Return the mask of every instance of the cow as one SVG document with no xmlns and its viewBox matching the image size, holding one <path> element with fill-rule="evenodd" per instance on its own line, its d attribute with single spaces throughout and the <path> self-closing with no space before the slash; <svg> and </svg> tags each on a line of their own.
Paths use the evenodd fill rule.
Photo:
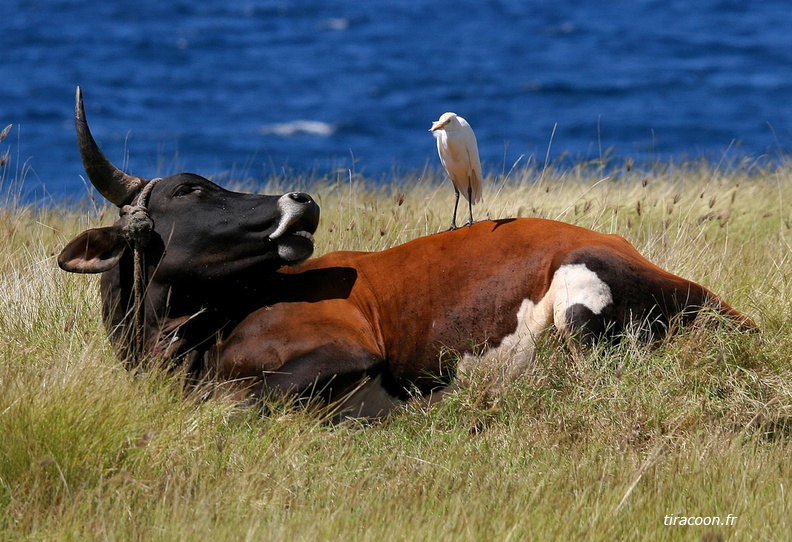
<svg viewBox="0 0 792 542">
<path fill-rule="evenodd" d="M 496 359 L 505 383 L 517 377 L 535 357 L 537 339 L 551 329 L 584 345 L 619 336 L 637 327 L 647 339 L 661 337 L 677 323 L 689 323 L 704 309 L 712 310 L 741 329 L 757 330 L 756 324 L 701 285 L 669 273 L 647 260 L 624 238 L 552 220 L 533 218 L 490 220 L 420 238 L 380 252 L 339 251 L 308 260 L 318 219 L 316 204 L 305 194 L 289 194 L 277 198 L 228 193 L 199 177 L 183 174 L 157 182 L 146 210 L 152 223 L 151 239 L 145 246 L 145 273 L 148 286 L 143 296 L 145 330 L 142 350 L 145 355 L 163 355 L 196 376 L 220 383 L 234 383 L 254 398 L 321 396 L 347 415 L 379 418 L 415 395 L 426 397 L 450 384 L 455 371 L 469 372 L 483 359 Z M 136 304 L 132 295 L 132 261 L 123 218 L 102 235 L 91 229 L 67 245 L 57 260 L 66 271 L 102 272 L 103 315 L 112 339 L 122 354 L 130 354 L 130 335 L 117 330 L 128 328 Z M 92 183 L 111 201 L 125 209 L 132 195 L 108 196 L 118 184 L 133 185 L 133 193 L 148 184 L 112 168 L 90 138 L 78 94 L 77 123 L 81 151 Z"/>
<path fill-rule="evenodd" d="M 319 223 L 319 207 L 307 193 L 292 192 L 280 196 L 248 194 L 229 191 L 201 176 L 185 173 L 150 180 L 126 174 L 114 166 L 99 149 L 88 127 L 79 86 L 76 93 L 75 122 L 81 156 L 89 180 L 101 195 L 120 209 L 120 218 L 111 226 L 86 230 L 66 245 L 58 257 L 58 264 L 63 270 L 79 273 L 102 273 L 100 284 L 103 319 L 111 341 L 122 359 L 128 362 L 142 361 L 144 353 L 163 353 L 187 364 L 188 373 L 202 373 L 200 354 L 203 343 L 218 332 L 232 327 L 255 309 L 263 305 L 268 293 L 261 290 L 259 277 L 271 275 L 280 267 L 297 264 L 311 256 L 314 248 L 313 234 Z M 171 333 L 167 343 L 162 342 L 168 327 L 181 319 L 191 319 L 190 334 Z M 135 286 L 136 271 L 144 283 L 140 289 Z M 136 308 L 135 289 L 140 293 Z"/>
</svg>

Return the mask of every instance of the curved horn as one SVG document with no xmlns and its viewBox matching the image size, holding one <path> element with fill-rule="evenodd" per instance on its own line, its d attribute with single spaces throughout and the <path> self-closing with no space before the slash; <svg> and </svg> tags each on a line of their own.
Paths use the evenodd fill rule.
<svg viewBox="0 0 792 542">
<path fill-rule="evenodd" d="M 76 92 L 75 123 L 80 151 L 85 170 L 92 184 L 107 200 L 120 207 L 131 201 L 145 183 L 144 179 L 129 175 L 120 170 L 110 162 L 98 147 L 88 127 L 83 104 L 81 89 L 78 85 Z"/>
</svg>

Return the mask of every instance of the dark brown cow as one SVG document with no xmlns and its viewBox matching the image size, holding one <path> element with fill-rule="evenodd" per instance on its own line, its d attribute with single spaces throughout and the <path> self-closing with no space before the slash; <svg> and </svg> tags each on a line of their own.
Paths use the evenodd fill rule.
<svg viewBox="0 0 792 542">
<path fill-rule="evenodd" d="M 540 218 L 477 222 L 469 227 L 423 237 L 382 252 L 338 252 L 277 270 L 278 266 L 304 259 L 311 251 L 310 241 L 296 233 L 284 245 L 272 231 L 315 230 L 316 206 L 306 195 L 287 195 L 278 199 L 229 193 L 201 178 L 183 175 L 161 181 L 154 189 L 148 211 L 155 225 L 147 250 L 146 338 L 144 351 L 167 351 L 197 376 L 239 382 L 258 394 L 305 395 L 317 393 L 340 402 L 342 412 L 366 416 L 380 416 L 415 393 L 425 394 L 444 385 L 458 360 L 465 371 L 483 360 L 495 360 L 505 381 L 519 374 L 533 358 L 536 338 L 551 328 L 587 343 L 603 337 L 617 337 L 633 324 L 643 328 L 647 336 L 662 336 L 676 318 L 687 322 L 708 306 L 748 330 L 756 325 L 702 286 L 664 271 L 641 256 L 624 238 Z M 123 237 L 115 225 L 108 234 L 85 233 L 66 248 L 58 260 L 67 271 L 106 271 L 102 281 L 104 316 L 116 344 L 125 352 L 129 339 L 115 332 L 130 311 L 130 261 L 126 241 L 106 244 L 102 237 Z M 271 208 L 293 200 L 299 202 L 299 218 L 285 219 Z"/>
</svg>

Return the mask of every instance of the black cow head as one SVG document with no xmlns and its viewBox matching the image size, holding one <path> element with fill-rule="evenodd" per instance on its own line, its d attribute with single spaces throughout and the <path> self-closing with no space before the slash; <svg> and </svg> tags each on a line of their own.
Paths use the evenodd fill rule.
<svg viewBox="0 0 792 542">
<path fill-rule="evenodd" d="M 304 261 L 313 253 L 313 235 L 318 225 L 319 207 L 308 194 L 290 193 L 279 196 L 248 194 L 229 191 L 198 175 L 183 173 L 152 181 L 126 174 L 115 167 L 102 153 L 91 134 L 86 121 L 80 87 L 76 96 L 75 120 L 80 150 L 85 169 L 94 187 L 108 200 L 121 209 L 121 217 L 113 226 L 87 230 L 70 242 L 59 255 L 58 264 L 66 271 L 81 273 L 100 273 L 113 269 L 130 249 L 140 229 L 133 203 L 147 184 L 154 182 L 145 207 L 151 231 L 145 232 L 146 258 L 149 264 L 156 263 L 156 281 L 172 283 L 185 280 L 193 284 L 219 280 L 252 270 L 272 270 Z"/>
<path fill-rule="evenodd" d="M 79 87 L 76 98 L 75 121 L 82 160 L 90 181 L 101 194 L 120 209 L 121 218 L 112 226 L 87 230 L 68 243 L 58 257 L 58 265 L 66 271 L 80 273 L 101 273 L 102 315 L 110 337 L 121 359 L 134 361 L 141 352 L 163 353 L 186 360 L 191 372 L 202 371 L 200 348 L 209 348 L 207 340 L 227 329 L 266 301 L 277 278 L 276 270 L 285 265 L 295 265 L 310 257 L 314 248 L 312 235 L 318 226 L 319 208 L 308 194 L 296 193 L 275 196 L 239 193 L 226 190 L 199 175 L 183 173 L 159 179 L 149 180 L 127 174 L 115 167 L 99 149 L 87 125 Z"/>
</svg>

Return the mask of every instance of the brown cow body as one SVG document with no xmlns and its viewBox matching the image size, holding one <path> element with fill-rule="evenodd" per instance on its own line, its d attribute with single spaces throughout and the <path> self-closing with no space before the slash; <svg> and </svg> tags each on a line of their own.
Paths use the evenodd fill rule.
<svg viewBox="0 0 792 542">
<path fill-rule="evenodd" d="M 266 280 L 273 297 L 268 305 L 245 318 L 211 356 L 216 356 L 219 378 L 261 380 L 261 388 L 283 394 L 321 391 L 334 400 L 345 396 L 364 378 L 372 380 L 365 392 L 351 395 L 344 404 L 345 411 L 369 416 L 381 414 L 408 397 L 411 390 L 426 393 L 441 386 L 455 359 L 474 364 L 477 358 L 498 355 L 506 378 L 516 376 L 532 358 L 536 337 L 553 326 L 565 335 L 588 339 L 621 332 L 629 323 L 645 323 L 652 335 L 661 335 L 673 317 L 682 312 L 691 320 L 702 306 L 710 306 L 750 328 L 753 324 L 703 287 L 662 270 L 641 256 L 625 239 L 550 220 L 518 219 L 474 223 L 472 227 L 431 235 L 378 253 L 346 252 L 331 253 L 277 273 Z"/>
</svg>

